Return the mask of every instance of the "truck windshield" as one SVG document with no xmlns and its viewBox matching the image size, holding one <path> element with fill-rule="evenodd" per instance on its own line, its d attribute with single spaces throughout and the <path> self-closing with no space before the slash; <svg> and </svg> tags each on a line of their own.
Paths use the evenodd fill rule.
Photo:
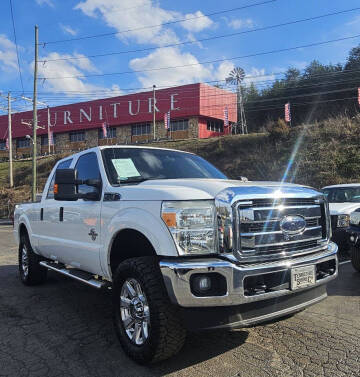
<svg viewBox="0 0 360 377">
<path fill-rule="evenodd" d="M 328 188 L 323 190 L 323 191 L 327 198 L 329 203 L 340 203 L 349 202 L 360 203 L 360 187 L 355 187 L 357 186 L 352 187 L 346 186 L 348 187 Z"/>
<path fill-rule="evenodd" d="M 122 183 L 134 183 L 152 179 L 168 179 L 191 178 L 203 178 L 226 179 L 228 178 L 211 164 L 202 158 L 192 154 L 174 151 L 157 149 L 143 148 L 105 148 L 102 153 L 105 169 L 109 180 L 112 185 L 116 185 Z"/>
</svg>

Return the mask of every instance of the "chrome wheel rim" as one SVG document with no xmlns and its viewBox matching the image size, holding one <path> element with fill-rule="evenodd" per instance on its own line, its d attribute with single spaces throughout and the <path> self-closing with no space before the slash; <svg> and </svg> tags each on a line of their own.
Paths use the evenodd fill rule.
<svg viewBox="0 0 360 377">
<path fill-rule="evenodd" d="M 27 277 L 29 272 L 29 260 L 28 251 L 25 245 L 22 246 L 21 259 L 21 264 L 24 276 Z"/>
<path fill-rule="evenodd" d="M 123 284 L 120 295 L 120 313 L 123 326 L 126 333 L 131 342 L 139 346 L 144 344 L 149 337 L 150 323 L 150 314 L 148 302 L 145 294 L 139 282 L 133 278 L 128 278 Z"/>
</svg>

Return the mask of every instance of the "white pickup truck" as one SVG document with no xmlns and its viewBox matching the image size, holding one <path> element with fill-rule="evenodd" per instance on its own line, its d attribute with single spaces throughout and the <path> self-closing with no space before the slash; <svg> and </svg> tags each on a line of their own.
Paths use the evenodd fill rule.
<svg viewBox="0 0 360 377">
<path fill-rule="evenodd" d="M 329 210 L 323 194 L 310 188 L 292 184 L 230 180 L 207 161 L 194 154 L 172 150 L 145 147 L 108 146 L 94 148 L 73 155 L 58 162 L 49 177 L 44 189 L 41 202 L 24 204 L 16 207 L 14 219 L 14 234 L 19 246 L 19 269 L 22 282 L 27 285 L 44 283 L 49 268 L 96 288 L 112 288 L 114 322 L 117 335 L 126 353 L 139 363 L 149 363 L 165 359 L 177 353 L 184 343 L 186 330 L 244 327 L 294 313 L 327 297 L 326 283 L 335 278 L 338 271 L 337 246 L 330 241 L 331 233 Z"/>
</svg>

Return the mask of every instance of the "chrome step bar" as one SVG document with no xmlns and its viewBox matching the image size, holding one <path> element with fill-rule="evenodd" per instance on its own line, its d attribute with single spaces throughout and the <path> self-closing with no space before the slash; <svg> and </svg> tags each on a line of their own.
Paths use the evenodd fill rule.
<svg viewBox="0 0 360 377">
<path fill-rule="evenodd" d="M 62 264 L 49 261 L 40 261 L 40 265 L 44 267 L 69 277 L 86 284 L 95 288 L 99 289 L 110 286 L 110 283 L 106 281 L 102 281 L 95 279 L 93 275 L 84 271 L 73 268 L 67 268 Z"/>
</svg>

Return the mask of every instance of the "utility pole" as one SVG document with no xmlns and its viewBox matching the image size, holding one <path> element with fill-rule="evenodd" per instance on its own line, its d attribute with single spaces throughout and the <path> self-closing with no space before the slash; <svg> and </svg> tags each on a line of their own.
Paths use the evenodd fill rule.
<svg viewBox="0 0 360 377">
<path fill-rule="evenodd" d="M 8 128 L 9 148 L 9 167 L 10 171 L 9 172 L 10 184 L 10 188 L 14 187 L 13 176 L 13 167 L 12 140 L 12 124 L 11 105 L 11 94 L 9 91 L 7 96 L 8 102 Z"/>
<path fill-rule="evenodd" d="M 154 141 L 156 137 L 156 113 L 155 108 L 156 110 L 155 103 L 156 99 L 155 95 L 155 91 L 156 85 L 153 85 L 153 129 Z"/>
<path fill-rule="evenodd" d="M 34 71 L 34 80 L 33 103 L 33 145 L 32 168 L 32 201 L 34 202 L 36 201 L 37 185 L 37 127 L 37 84 L 38 62 L 38 27 L 39 26 L 35 25 L 35 48 Z"/>
</svg>

